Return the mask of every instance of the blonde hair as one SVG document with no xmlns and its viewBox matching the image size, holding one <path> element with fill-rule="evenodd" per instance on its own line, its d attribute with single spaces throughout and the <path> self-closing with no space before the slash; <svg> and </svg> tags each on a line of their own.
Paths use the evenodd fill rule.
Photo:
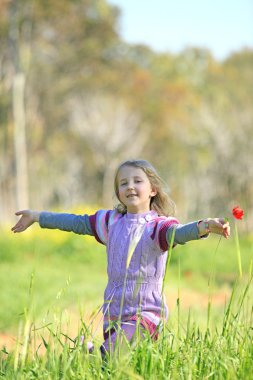
<svg viewBox="0 0 253 380">
<path fill-rule="evenodd" d="M 126 206 L 120 202 L 119 196 L 118 177 L 119 172 L 123 166 L 128 166 L 142 169 L 147 176 L 153 189 L 157 191 L 156 195 L 151 198 L 150 205 L 150 209 L 156 211 L 159 216 L 173 216 L 175 213 L 175 204 L 170 198 L 165 189 L 165 183 L 158 174 L 154 167 L 146 160 L 139 159 L 137 160 L 128 160 L 121 163 L 118 167 L 115 174 L 114 181 L 114 188 L 115 194 L 120 203 L 115 207 L 120 213 L 125 214 L 127 211 Z"/>
</svg>

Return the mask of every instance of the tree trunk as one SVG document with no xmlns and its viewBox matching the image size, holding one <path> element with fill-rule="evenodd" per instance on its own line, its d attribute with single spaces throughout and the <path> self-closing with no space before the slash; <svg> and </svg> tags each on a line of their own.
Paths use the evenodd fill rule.
<svg viewBox="0 0 253 380">
<path fill-rule="evenodd" d="M 16 203 L 17 209 L 25 208 L 29 208 L 28 185 L 28 176 L 27 153 L 26 141 L 25 118 L 24 91 L 25 91 L 25 77 L 24 73 L 19 72 L 14 75 L 13 82 L 13 107 L 14 129 L 14 138 L 15 156 L 16 178 Z"/>
<path fill-rule="evenodd" d="M 23 48 L 25 50 L 24 43 L 29 44 L 30 41 L 22 41 L 22 37 L 20 31 L 20 21 L 24 15 L 19 12 L 25 8 L 19 4 L 17 0 L 13 0 L 10 4 L 9 11 L 9 41 L 10 45 L 11 59 L 13 66 L 12 91 L 12 107 L 14 131 L 13 137 L 14 139 L 15 167 L 16 187 L 15 185 L 16 205 L 17 209 L 29 207 L 28 196 L 28 173 L 27 158 L 26 135 L 25 101 L 25 84 L 26 80 L 24 64 L 25 60 L 20 58 L 25 56 Z M 26 36 L 26 32 L 22 34 Z"/>
</svg>

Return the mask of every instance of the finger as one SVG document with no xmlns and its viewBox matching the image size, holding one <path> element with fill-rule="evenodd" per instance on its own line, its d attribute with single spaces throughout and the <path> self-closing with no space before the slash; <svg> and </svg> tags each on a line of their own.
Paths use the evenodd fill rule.
<svg viewBox="0 0 253 380">
<path fill-rule="evenodd" d="M 18 224 L 17 224 L 11 228 L 12 231 L 16 230 L 18 226 Z"/>
<path fill-rule="evenodd" d="M 26 210 L 23 210 L 15 212 L 15 215 L 20 216 L 18 215 L 23 215 L 24 214 Z"/>
<path fill-rule="evenodd" d="M 20 226 L 14 229 L 16 230 L 12 231 L 15 233 L 23 232 L 25 230 L 24 226 Z"/>
<path fill-rule="evenodd" d="M 12 230 L 20 227 L 23 225 L 19 220 L 14 226 L 12 229 Z"/>
<path fill-rule="evenodd" d="M 23 224 L 23 223 L 19 221 L 12 229 L 13 232 L 20 232 L 26 229 L 26 228 Z"/>
<path fill-rule="evenodd" d="M 226 229 L 225 227 L 223 234 L 226 239 L 229 237 L 230 233 L 230 229 L 228 226 Z"/>
<path fill-rule="evenodd" d="M 16 225 L 11 229 L 14 233 L 15 232 L 17 231 L 19 227 Z"/>
<path fill-rule="evenodd" d="M 19 232 L 19 229 L 16 229 L 12 231 L 15 233 Z"/>
<path fill-rule="evenodd" d="M 223 228 L 224 229 L 228 231 L 230 231 L 230 225 L 228 224 L 226 225 L 224 225 Z"/>
</svg>

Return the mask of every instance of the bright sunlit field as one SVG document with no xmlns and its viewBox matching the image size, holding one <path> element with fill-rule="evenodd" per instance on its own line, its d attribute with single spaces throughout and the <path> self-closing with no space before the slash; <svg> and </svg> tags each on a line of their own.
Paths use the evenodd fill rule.
<svg viewBox="0 0 253 380">
<path fill-rule="evenodd" d="M 24 234 L 14 235 L 7 231 L 1 231 L 0 246 L 0 272 L 1 284 L 0 303 L 0 343 L 1 349 L 0 378 L 9 379 L 108 379 L 252 379 L 253 356 L 252 273 L 252 237 L 246 236 L 240 239 L 240 246 L 243 275 L 239 275 L 237 249 L 233 235 L 228 241 L 215 236 L 199 242 L 191 242 L 183 246 L 177 246 L 173 251 L 165 282 L 165 294 L 170 310 L 170 316 L 157 342 L 152 342 L 148 337 L 132 347 L 102 363 L 99 347 L 102 342 L 102 331 L 101 314 L 99 313 L 91 325 L 90 321 L 103 302 L 103 293 L 106 283 L 106 256 L 104 247 L 96 242 L 93 238 L 80 236 L 69 233 L 42 230 L 35 226 Z M 87 353 L 86 346 L 77 345 L 79 335 L 85 333 L 88 342 L 92 337 L 96 350 L 91 354 Z"/>
</svg>

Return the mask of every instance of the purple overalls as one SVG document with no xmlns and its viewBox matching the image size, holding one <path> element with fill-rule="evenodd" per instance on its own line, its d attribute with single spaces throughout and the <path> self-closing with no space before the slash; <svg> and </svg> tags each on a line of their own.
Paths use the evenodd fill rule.
<svg viewBox="0 0 253 380">
<path fill-rule="evenodd" d="M 90 217 L 90 221 L 91 227 L 97 240 L 106 245 L 107 251 L 107 263 L 108 283 L 104 295 L 104 304 L 103 308 L 104 316 L 104 330 L 108 327 L 109 321 L 117 321 L 121 314 L 121 321 L 132 320 L 137 314 L 158 326 L 161 317 L 167 318 L 168 310 L 162 294 L 162 287 L 167 256 L 168 243 L 166 237 L 167 230 L 179 222 L 174 218 L 159 217 L 155 211 L 151 211 L 144 214 L 132 214 L 128 213 L 124 215 L 120 214 L 116 210 L 110 211 L 99 210 L 95 215 Z M 133 252 L 131 252 L 131 244 L 134 240 L 136 246 Z"/>
</svg>

